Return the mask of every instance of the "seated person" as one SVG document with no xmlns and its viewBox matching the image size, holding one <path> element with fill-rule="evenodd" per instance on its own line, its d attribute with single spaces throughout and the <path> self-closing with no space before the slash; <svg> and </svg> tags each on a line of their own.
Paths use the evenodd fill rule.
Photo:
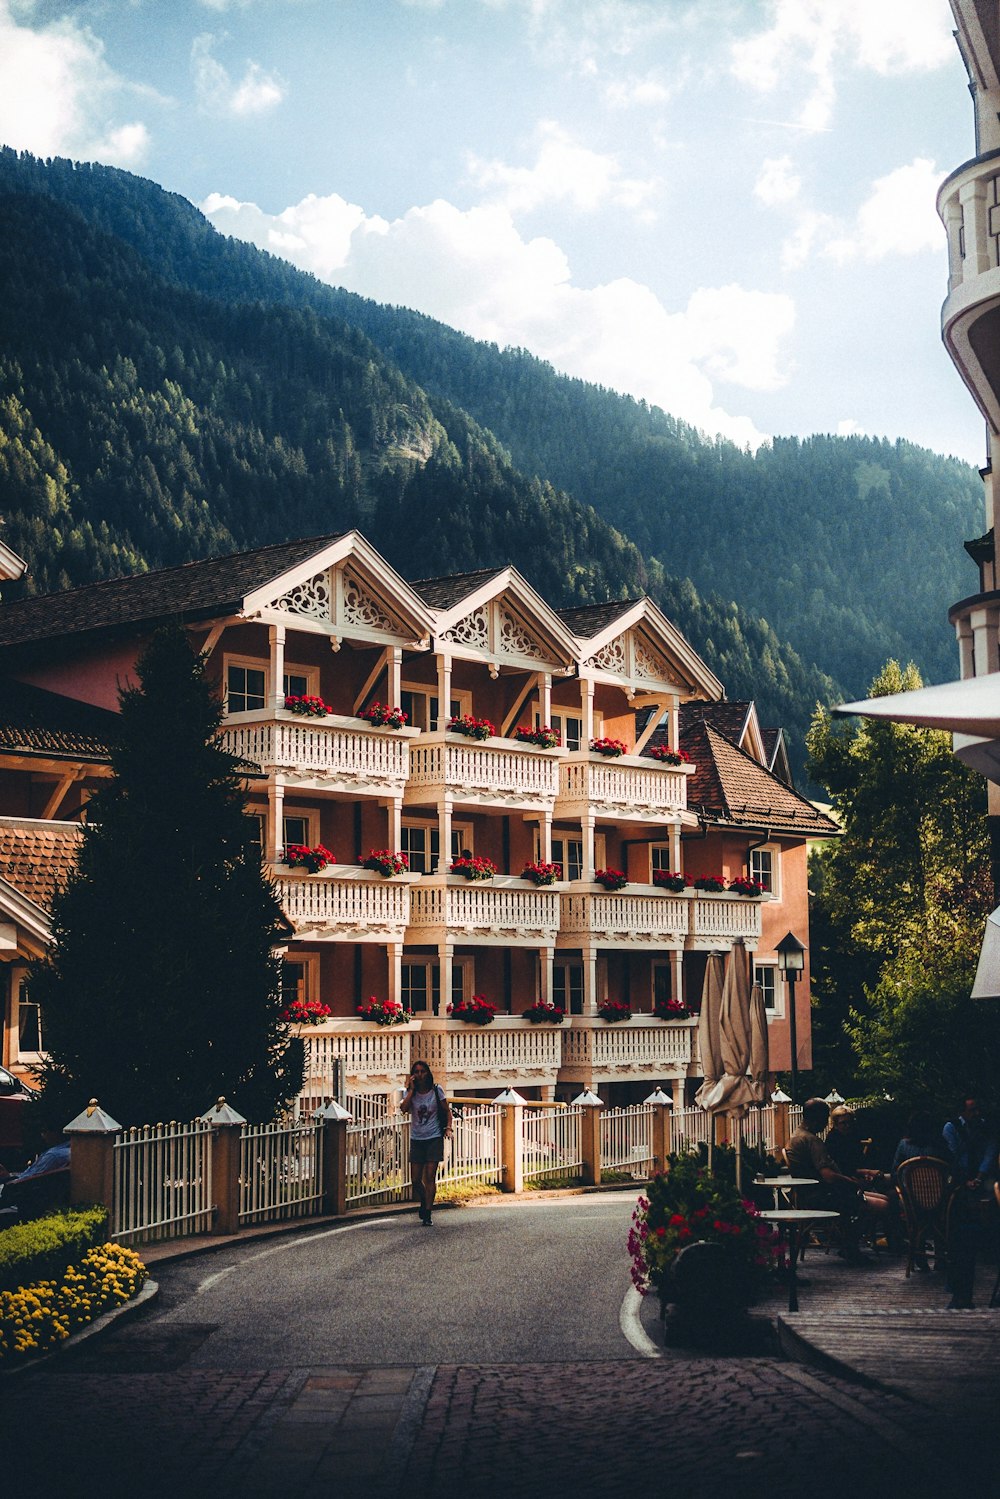
<svg viewBox="0 0 1000 1499">
<path fill-rule="evenodd" d="M 952 1165 L 956 1178 L 971 1188 L 980 1188 L 985 1178 L 992 1178 L 996 1171 L 997 1143 L 994 1135 L 983 1116 L 976 1098 L 969 1096 L 962 1099 L 954 1119 L 945 1124 L 942 1136 L 948 1159 Z"/>
<path fill-rule="evenodd" d="M 861 1223 L 864 1216 L 874 1217 L 879 1209 L 868 1203 L 856 1180 L 841 1171 L 820 1135 L 829 1120 L 830 1108 L 821 1098 L 811 1098 L 804 1103 L 801 1124 L 791 1137 L 785 1149 L 788 1164 L 793 1176 L 816 1179 L 817 1187 L 800 1188 L 798 1196 L 802 1206 L 834 1210 L 841 1215 L 842 1248 L 839 1252 L 850 1264 L 868 1263 L 858 1246 Z"/>
<path fill-rule="evenodd" d="M 905 1127 L 905 1131 L 896 1148 L 891 1167 L 891 1173 L 894 1178 L 899 1166 L 905 1161 L 920 1156 L 928 1156 L 942 1159 L 946 1158 L 940 1135 L 935 1132 L 930 1115 L 926 1111 L 918 1110 L 910 1114 Z"/>
<path fill-rule="evenodd" d="M 890 1248 L 897 1252 L 901 1247 L 901 1236 L 898 1220 L 898 1204 L 894 1191 L 890 1197 L 884 1190 L 886 1183 L 882 1172 L 863 1166 L 864 1148 L 858 1133 L 856 1116 L 850 1106 L 842 1105 L 833 1109 L 830 1117 L 831 1127 L 825 1139 L 825 1145 L 838 1170 L 863 1190 L 869 1213 L 881 1219 L 883 1231 Z"/>
</svg>

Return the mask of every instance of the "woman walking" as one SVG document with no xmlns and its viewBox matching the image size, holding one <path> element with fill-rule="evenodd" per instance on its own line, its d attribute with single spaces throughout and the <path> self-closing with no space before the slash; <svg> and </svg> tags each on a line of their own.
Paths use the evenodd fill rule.
<svg viewBox="0 0 1000 1499">
<path fill-rule="evenodd" d="M 400 1104 L 401 1111 L 411 1115 L 410 1142 L 411 1178 L 414 1198 L 419 1204 L 419 1215 L 423 1226 L 431 1226 L 438 1165 L 443 1159 L 445 1138 L 452 1136 L 452 1114 L 443 1089 L 435 1083 L 431 1069 L 424 1061 L 413 1063 L 405 1094 Z"/>
</svg>

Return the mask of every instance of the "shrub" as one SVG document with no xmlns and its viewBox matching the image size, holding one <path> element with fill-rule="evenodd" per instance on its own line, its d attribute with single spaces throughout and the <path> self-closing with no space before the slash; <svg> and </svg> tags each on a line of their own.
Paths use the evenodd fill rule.
<svg viewBox="0 0 1000 1499">
<path fill-rule="evenodd" d="M 102 1242 L 107 1232 L 107 1212 L 102 1206 L 58 1213 L 23 1224 L 16 1223 L 0 1233 L 0 1290 L 12 1289 L 30 1282 L 61 1274 L 66 1266 L 79 1261 L 87 1250 Z"/>
</svg>

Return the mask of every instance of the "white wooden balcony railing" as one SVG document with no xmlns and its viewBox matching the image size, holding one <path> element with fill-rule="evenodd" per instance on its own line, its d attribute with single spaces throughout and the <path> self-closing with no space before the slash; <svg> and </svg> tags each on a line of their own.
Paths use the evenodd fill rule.
<svg viewBox="0 0 1000 1499">
<path fill-rule="evenodd" d="M 690 890 L 674 894 L 663 893 L 656 887 L 631 885 L 619 892 L 606 892 L 595 886 L 565 890 L 560 895 L 561 909 L 557 947 L 575 947 L 585 940 L 610 946 L 707 948 L 730 943 L 740 936 L 753 948 L 760 936 L 760 900 L 740 896 L 704 894 Z"/>
<path fill-rule="evenodd" d="M 561 1062 L 561 1026 L 535 1025 L 518 1017 L 498 1016 L 488 1027 L 436 1018 L 425 1018 L 419 1039 L 422 1052 L 436 1076 L 446 1077 L 449 1088 L 532 1086 L 555 1083 Z"/>
<path fill-rule="evenodd" d="M 446 794 L 453 796 L 456 805 L 481 805 L 525 809 L 552 807 L 559 789 L 559 760 L 562 752 L 557 749 L 547 750 L 503 738 L 479 742 L 457 734 L 425 733 L 409 744 L 409 778 L 404 799 L 410 804 L 427 804 Z"/>
<path fill-rule="evenodd" d="M 754 950 L 760 940 L 762 900 L 734 895 L 693 892 L 690 900 L 691 922 L 687 944 L 689 948 L 703 950 L 721 946 L 728 946 L 741 937 L 749 950 Z"/>
<path fill-rule="evenodd" d="M 562 1038 L 562 1062 L 560 1080 L 582 1083 L 648 1077 L 684 1077 L 691 1058 L 695 1022 L 665 1022 L 646 1016 L 636 1016 L 631 1021 L 614 1023 L 573 1016 Z"/>
<path fill-rule="evenodd" d="M 401 795 L 409 773 L 408 741 L 417 736 L 417 731 L 372 728 L 362 720 L 330 714 L 321 719 L 301 718 L 282 709 L 271 713 L 232 714 L 220 730 L 223 745 L 232 754 L 256 764 L 267 773 L 280 773 L 285 782 L 309 788 L 352 791 L 360 794 Z"/>
<path fill-rule="evenodd" d="M 500 876 L 488 881 L 468 881 L 462 876 L 435 875 L 421 879 L 411 890 L 409 923 L 406 940 L 411 943 L 430 943 L 451 938 L 518 946 L 554 945 L 559 924 L 559 892 L 549 887 L 539 888 L 520 878 Z"/>
<path fill-rule="evenodd" d="M 317 1027 L 299 1028 L 305 1047 L 304 1091 L 312 1096 L 331 1095 L 334 1084 L 334 1060 L 342 1061 L 345 1083 L 363 1086 L 377 1092 L 405 1086 L 414 1052 L 414 1034 L 420 1031 L 419 1020 L 402 1026 L 386 1027 L 351 1019 L 327 1020 Z"/>
<path fill-rule="evenodd" d="M 641 756 L 604 757 L 589 751 L 581 751 L 563 759 L 559 764 L 560 786 L 555 808 L 556 817 L 574 819 L 589 812 L 628 821 L 659 822 L 675 818 L 687 808 L 687 780 L 694 768 L 690 766 L 666 766 Z"/>
<path fill-rule="evenodd" d="M 388 879 L 355 866 L 331 866 L 315 874 L 291 870 L 279 864 L 271 868 L 282 909 L 294 926 L 297 939 L 326 939 L 342 936 L 354 942 L 403 942 L 410 912 L 410 887 L 416 876 L 401 876 Z"/>
</svg>

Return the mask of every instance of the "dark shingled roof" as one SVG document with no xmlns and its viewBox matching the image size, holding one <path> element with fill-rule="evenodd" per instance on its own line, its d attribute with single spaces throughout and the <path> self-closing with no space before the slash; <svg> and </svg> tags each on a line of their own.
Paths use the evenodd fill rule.
<svg viewBox="0 0 1000 1499">
<path fill-rule="evenodd" d="M 697 722 L 681 735 L 681 745 L 697 768 L 688 781 L 688 806 L 706 821 L 815 837 L 835 836 L 840 831 L 836 823 L 706 722 Z"/>
<path fill-rule="evenodd" d="M 410 586 L 426 604 L 432 608 L 445 610 L 452 607 L 477 589 L 504 569 L 494 568 L 436 578 L 410 581 Z"/>
<path fill-rule="evenodd" d="M 14 601 L 0 606 L 0 647 L 71 634 L 184 617 L 208 617 L 235 609 L 247 594 L 340 538 L 341 533 L 317 538 L 301 539 L 224 557 L 185 564 L 174 568 L 107 581 L 71 590 Z"/>
<path fill-rule="evenodd" d="M 0 752 L 102 762 L 109 760 L 108 746 L 118 716 L 113 712 L 26 684 L 9 680 L 0 683 Z"/>
<path fill-rule="evenodd" d="M 74 864 L 83 833 L 81 828 L 73 824 L 12 819 L 0 823 L 0 876 L 42 910 L 48 911 L 57 888 L 63 886 Z"/>
<path fill-rule="evenodd" d="M 732 741 L 738 743 L 744 731 L 751 704 L 746 701 L 716 701 L 712 702 L 691 701 L 680 704 L 679 712 L 680 731 L 682 736 L 697 723 L 704 722 L 709 724 Z"/>
<path fill-rule="evenodd" d="M 588 639 L 598 634 L 630 609 L 638 601 L 633 599 L 603 603 L 556 611 L 559 617 L 572 633 L 580 639 Z"/>
</svg>

